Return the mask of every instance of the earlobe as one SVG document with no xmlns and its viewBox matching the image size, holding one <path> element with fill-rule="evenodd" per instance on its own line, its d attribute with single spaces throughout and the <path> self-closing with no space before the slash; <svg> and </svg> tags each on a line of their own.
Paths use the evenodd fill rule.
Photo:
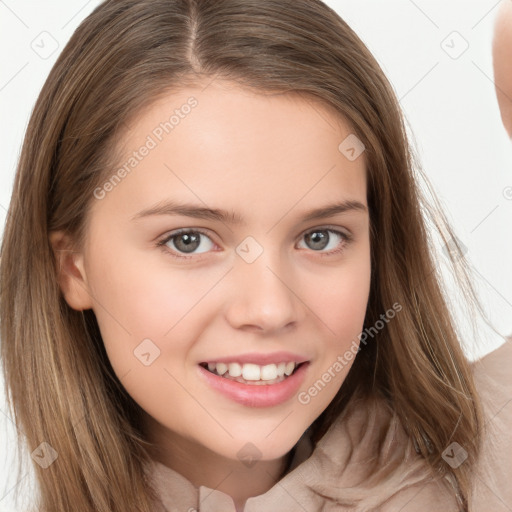
<svg viewBox="0 0 512 512">
<path fill-rule="evenodd" d="M 74 250 L 72 240 L 67 234 L 62 231 L 52 231 L 48 237 L 54 253 L 56 265 L 55 271 L 59 286 L 68 305 L 72 308 L 79 311 L 92 308 L 92 302 L 88 287 L 87 278 L 84 267 L 83 260 L 83 254 Z"/>
</svg>

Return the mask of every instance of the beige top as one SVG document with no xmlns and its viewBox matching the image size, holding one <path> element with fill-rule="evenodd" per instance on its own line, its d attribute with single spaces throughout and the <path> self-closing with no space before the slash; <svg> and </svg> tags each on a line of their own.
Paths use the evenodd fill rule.
<svg viewBox="0 0 512 512">
<path fill-rule="evenodd" d="M 365 404 L 356 401 L 351 404 L 318 442 L 314 452 L 306 431 L 297 444 L 290 468 L 280 481 L 264 494 L 249 498 L 242 512 L 276 512 L 276 510 L 290 512 L 388 512 L 395 511 L 406 512 L 459 511 L 455 492 L 447 478 L 435 479 L 407 437 L 396 416 L 383 405 L 375 401 Z M 512 423 L 512 380 L 511 376 L 512 340 L 473 364 L 477 387 L 483 400 L 486 419 L 486 432 L 483 455 L 475 483 L 475 498 L 471 512 L 512 512 L 512 487 L 509 483 L 512 472 L 512 444 L 510 430 Z M 232 498 L 223 492 L 203 486 L 198 488 L 177 472 L 154 460 L 149 468 L 151 480 L 162 502 L 154 507 L 159 512 L 237 512 Z M 377 469 L 372 476 L 368 476 L 377 465 Z"/>
</svg>

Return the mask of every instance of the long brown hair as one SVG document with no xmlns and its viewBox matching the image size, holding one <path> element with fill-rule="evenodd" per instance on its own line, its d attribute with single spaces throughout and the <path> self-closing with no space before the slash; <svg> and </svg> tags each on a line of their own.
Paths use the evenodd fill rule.
<svg viewBox="0 0 512 512">
<path fill-rule="evenodd" d="M 391 305 L 398 302 L 404 309 L 360 351 L 338 395 L 314 423 L 315 440 L 322 436 L 356 391 L 367 396 L 383 396 L 400 418 L 409 436 L 436 475 L 452 474 L 464 503 L 469 499 L 473 467 L 480 449 L 481 413 L 469 365 L 450 314 L 424 214 L 432 220 L 448 247 L 457 241 L 440 209 L 429 205 L 417 183 L 422 174 L 407 137 L 404 120 L 394 92 L 374 57 L 348 25 L 331 9 L 318 0 L 108 0 L 95 9 L 76 30 L 51 71 L 37 101 L 28 126 L 17 171 L 3 239 L 0 268 L 1 353 L 10 408 L 31 452 L 44 441 L 58 453 L 58 461 L 45 469 L 34 463 L 40 492 L 37 508 L 40 512 L 67 511 L 101 512 L 152 511 L 154 498 L 144 471 L 149 446 L 143 435 L 140 411 L 111 369 L 93 311 L 76 311 L 68 306 L 58 285 L 56 259 L 49 240 L 50 231 L 65 230 L 80 248 L 87 229 L 87 214 L 95 189 L 109 178 L 117 164 L 116 145 L 128 122 L 160 96 L 211 77 L 229 80 L 259 92 L 296 93 L 334 108 L 346 120 L 365 147 L 368 182 L 367 198 L 370 210 L 372 281 L 364 328 L 374 325 Z M 463 253 L 447 252 L 468 298 L 477 305 Z M 442 451 L 455 440 L 468 452 L 468 461 L 454 470 L 441 459 Z"/>
</svg>

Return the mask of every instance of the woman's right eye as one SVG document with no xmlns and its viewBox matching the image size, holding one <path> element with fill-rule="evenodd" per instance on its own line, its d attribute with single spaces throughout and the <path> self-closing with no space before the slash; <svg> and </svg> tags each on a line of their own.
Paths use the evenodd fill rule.
<svg viewBox="0 0 512 512">
<path fill-rule="evenodd" d="M 163 248 L 165 253 L 176 258 L 190 258 L 193 256 L 185 256 L 178 253 L 193 254 L 200 254 L 211 249 L 214 244 L 213 243 L 206 233 L 198 230 L 184 229 L 172 233 L 156 244 Z M 203 248 L 203 250 L 199 252 L 195 251 L 199 248 Z M 204 239 L 209 240 L 209 243 L 203 243 Z M 170 241 L 173 247 L 167 246 Z M 171 252 L 167 250 L 171 248 Z"/>
</svg>

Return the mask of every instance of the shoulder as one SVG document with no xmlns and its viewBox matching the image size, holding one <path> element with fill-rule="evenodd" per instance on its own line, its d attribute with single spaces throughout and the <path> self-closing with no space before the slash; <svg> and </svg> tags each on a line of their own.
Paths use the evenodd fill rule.
<svg viewBox="0 0 512 512">
<path fill-rule="evenodd" d="M 317 444 L 314 455 L 315 471 L 323 477 L 311 487 L 331 502 L 345 506 L 356 506 L 357 510 L 388 512 L 400 510 L 402 512 L 430 512 L 434 510 L 442 510 L 446 512 L 459 512 L 455 491 L 448 479 L 435 475 L 423 457 L 417 453 L 412 442 L 406 433 L 397 415 L 383 398 L 359 398 L 352 401 L 331 428 Z"/>
<path fill-rule="evenodd" d="M 380 512 L 394 512 L 399 510 L 401 512 L 429 512 L 433 511 L 454 512 L 460 512 L 460 508 L 454 495 L 454 491 L 450 489 L 450 483 L 445 479 L 441 479 L 414 485 L 402 490 L 395 494 L 380 508 Z"/>
<path fill-rule="evenodd" d="M 511 369 L 512 357 L 512 338 L 508 338 L 501 346 L 485 356 L 477 360 L 472 363 L 472 370 L 476 388 L 482 404 L 486 421 L 494 423 L 498 426 L 503 420 L 507 420 L 511 418 L 512 410 L 512 373 Z"/>
<path fill-rule="evenodd" d="M 477 391 L 482 403 L 484 418 L 482 451 L 474 484 L 473 496 L 474 510 L 510 511 L 512 507 L 512 489 L 509 483 L 512 477 L 512 437 L 511 433 L 512 417 L 512 338 L 497 349 L 472 364 L 475 383 Z"/>
<path fill-rule="evenodd" d="M 512 387 L 512 375 L 510 371 L 510 366 L 512 354 L 512 337 L 508 337 L 502 345 L 488 354 L 472 363 L 473 374 L 476 380 L 484 387 L 480 388 L 485 392 L 487 387 L 491 388 L 496 386 L 509 391 Z"/>
<path fill-rule="evenodd" d="M 487 422 L 493 422 L 498 426 L 504 420 L 511 419 L 512 409 L 512 373 L 511 369 L 512 357 L 512 338 L 508 338 L 501 346 L 485 356 L 477 360 L 472 363 L 472 371 L 477 392 L 481 400 L 484 411 L 484 415 Z"/>
</svg>

